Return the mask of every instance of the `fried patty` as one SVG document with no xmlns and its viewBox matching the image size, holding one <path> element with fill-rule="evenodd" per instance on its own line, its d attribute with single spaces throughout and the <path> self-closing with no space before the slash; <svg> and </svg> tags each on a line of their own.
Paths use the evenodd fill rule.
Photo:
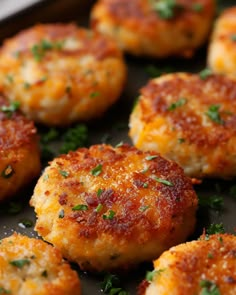
<svg viewBox="0 0 236 295">
<path fill-rule="evenodd" d="M 209 294 L 236 295 L 236 237 L 232 235 L 222 234 L 216 234 L 209 236 L 202 236 L 199 240 L 190 242 L 173 247 L 170 250 L 163 253 L 160 258 L 153 262 L 155 269 L 153 273 L 153 278 L 151 284 L 146 290 L 145 295 L 185 295 L 194 294 L 198 295 Z"/>
<path fill-rule="evenodd" d="M 95 271 L 127 269 L 142 262 L 154 259 L 171 246 L 186 240 L 187 236 L 193 231 L 195 224 L 195 215 L 197 204 L 197 197 L 192 187 L 190 179 L 184 175 L 183 171 L 176 163 L 166 160 L 156 153 L 139 151 L 135 148 L 125 144 L 114 148 L 108 145 L 98 145 L 92 146 L 88 149 L 82 148 L 54 159 L 41 176 L 36 186 L 30 203 L 35 209 L 37 220 L 35 229 L 45 240 L 51 243 L 61 250 L 64 256 L 71 261 L 77 262 L 82 269 Z"/>
<path fill-rule="evenodd" d="M 40 172 L 40 155 L 38 143 L 37 132 L 33 122 L 25 118 L 17 109 L 17 102 L 10 104 L 0 93 L 0 189 L 0 201 L 4 200 L 11 197 L 27 184 L 31 182 L 34 178 L 38 176 Z"/>
<path fill-rule="evenodd" d="M 79 28 L 73 24 L 40 24 L 32 27 L 21 32 L 12 38 L 5 40 L 0 51 L 0 77 L 3 84 L 3 89 L 8 98 L 12 101 L 16 100 L 21 103 L 21 110 L 30 118 L 37 122 L 49 125 L 67 125 L 76 121 L 86 121 L 101 116 L 119 97 L 123 88 L 126 77 L 126 69 L 121 52 L 113 41 L 105 37 L 98 33 L 94 33 L 87 29 Z"/>
<path fill-rule="evenodd" d="M 219 17 L 216 22 L 212 36 L 212 39 L 209 47 L 208 56 L 208 64 L 211 69 L 216 73 L 221 73 L 236 76 L 236 6 L 234 6 L 225 10 Z"/>
<path fill-rule="evenodd" d="M 203 44 L 208 36 L 213 20 L 215 9 L 215 1 L 211 0 L 196 0 L 192 1 L 186 0 L 171 1 L 158 0 L 134 0 L 130 1 L 124 0 L 100 0 L 95 5 L 91 14 L 91 22 L 92 28 L 106 35 L 114 37 L 121 49 L 138 56 L 148 56 L 161 58 L 171 56 L 191 56 L 197 48 Z"/>
<path fill-rule="evenodd" d="M 50 245 L 40 240 L 20 235 L 15 233 L 12 236 L 2 239 L 0 245 L 0 294 L 25 295 L 80 295 L 80 282 L 76 272 L 71 269 L 68 263 L 63 260 L 61 253 Z"/>
<path fill-rule="evenodd" d="M 205 177 L 230 178 L 236 176 L 236 81 L 221 75 L 209 75 L 211 76 L 182 73 L 177 73 L 163 76 L 159 78 L 151 80 L 148 84 L 141 89 L 141 95 L 137 104 L 130 118 L 130 136 L 136 147 L 142 150 L 153 150 L 172 160 L 176 161 L 179 165 L 183 167 L 186 174 L 192 177 L 201 178 Z"/>
</svg>

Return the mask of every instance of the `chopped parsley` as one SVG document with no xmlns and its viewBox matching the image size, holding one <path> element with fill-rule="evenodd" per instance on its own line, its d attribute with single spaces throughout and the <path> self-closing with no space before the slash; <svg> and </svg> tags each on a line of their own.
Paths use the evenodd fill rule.
<svg viewBox="0 0 236 295">
<path fill-rule="evenodd" d="M 199 76 L 202 80 L 206 80 L 207 78 L 213 74 L 212 70 L 208 68 L 204 69 L 203 70 L 199 72 Z"/>
<path fill-rule="evenodd" d="M 176 10 L 181 8 L 183 7 L 179 4 L 178 4 L 176 0 L 153 0 L 152 3 L 153 9 L 157 12 L 158 16 L 162 19 L 166 19 L 167 20 L 172 18 L 175 16 Z"/>
<path fill-rule="evenodd" d="M 152 160 L 158 157 L 157 155 L 150 155 L 152 156 L 147 156 L 145 159 L 148 161 Z"/>
<path fill-rule="evenodd" d="M 62 139 L 64 142 L 60 148 L 60 153 L 68 153 L 69 151 L 73 151 L 80 147 L 82 147 L 86 145 L 88 138 L 88 129 L 86 125 L 84 124 L 78 124 L 74 127 L 70 128 L 66 131 L 62 137 Z"/>
<path fill-rule="evenodd" d="M 14 81 L 13 75 L 8 74 L 7 76 L 6 74 L 6 78 L 9 83 L 12 84 Z"/>
<path fill-rule="evenodd" d="M 212 105 L 208 108 L 208 112 L 207 110 L 206 114 L 210 120 L 211 119 L 214 122 L 218 124 L 224 124 L 224 121 L 221 119 L 219 111 L 220 107 L 220 105 Z"/>
<path fill-rule="evenodd" d="M 167 109 L 168 111 L 172 111 L 179 107 L 180 107 L 186 104 L 187 103 L 187 99 L 183 98 L 180 98 L 179 100 L 171 104 Z"/>
<path fill-rule="evenodd" d="M 100 92 L 93 92 L 90 94 L 90 98 L 94 98 L 100 96 Z"/>
<path fill-rule="evenodd" d="M 127 292 L 121 287 L 120 286 L 121 283 L 119 278 L 117 275 L 111 274 L 106 274 L 102 283 L 101 284 L 101 288 L 103 292 L 103 293 L 111 295 L 128 295 L 129 293 Z"/>
<path fill-rule="evenodd" d="M 27 82 L 26 81 L 23 85 L 25 89 L 29 89 L 31 86 L 31 84 Z"/>
<path fill-rule="evenodd" d="M 207 256 L 209 259 L 213 259 L 213 255 L 210 251 Z"/>
<path fill-rule="evenodd" d="M 52 49 L 60 50 L 62 49 L 63 43 L 62 41 L 53 42 L 46 40 L 42 40 L 40 43 L 36 44 L 34 44 L 31 48 L 31 52 L 35 60 L 39 62 L 42 60 L 45 55 L 47 51 L 54 50 Z"/>
<path fill-rule="evenodd" d="M 124 145 L 123 141 L 119 142 L 115 147 L 116 148 L 122 147 Z"/>
<path fill-rule="evenodd" d="M 155 180 L 158 182 L 163 184 L 167 186 L 173 186 L 173 183 L 165 179 L 160 178 L 156 177 L 154 177 L 154 181 Z"/>
<path fill-rule="evenodd" d="M 10 118 L 11 118 L 12 114 L 18 110 L 20 106 L 20 102 L 18 101 L 14 101 L 9 104 L 11 105 L 5 106 L 5 105 L 1 107 L 1 111 L 5 113 L 6 113 L 7 117 Z"/>
<path fill-rule="evenodd" d="M 98 205 L 95 210 L 96 213 L 98 213 L 103 209 L 103 205 L 102 204 L 98 204 Z"/>
<path fill-rule="evenodd" d="M 63 170 L 59 170 L 59 173 L 65 178 L 67 178 L 68 177 L 70 173 L 67 171 Z"/>
<path fill-rule="evenodd" d="M 234 34 L 230 36 L 230 38 L 234 43 L 236 40 L 236 34 Z"/>
<path fill-rule="evenodd" d="M 143 183 L 143 188 L 148 188 L 148 183 Z"/>
<path fill-rule="evenodd" d="M 180 144 L 185 142 L 185 139 L 183 138 L 178 138 L 178 143 L 180 143 Z"/>
<path fill-rule="evenodd" d="M 99 176 L 97 175 L 101 174 L 102 170 L 102 165 L 100 164 L 99 163 L 96 167 L 91 170 L 91 174 L 94 176 Z"/>
<path fill-rule="evenodd" d="M 213 224 L 209 224 L 211 225 L 207 228 L 206 233 L 209 235 L 216 234 L 220 234 L 225 233 L 225 231 L 223 223 L 215 224 L 214 222 Z"/>
<path fill-rule="evenodd" d="M 28 259 L 19 259 L 17 260 L 13 260 L 9 262 L 10 264 L 18 268 L 22 269 L 25 265 L 29 265 L 30 264 L 30 260 Z"/>
<path fill-rule="evenodd" d="M 192 9 L 197 12 L 201 12 L 203 9 L 203 4 L 201 3 L 196 3 L 192 4 Z"/>
<path fill-rule="evenodd" d="M 53 127 L 49 129 L 48 132 L 42 135 L 41 136 L 41 142 L 44 143 L 48 143 L 58 138 L 59 136 L 59 132 L 55 127 L 54 129 Z"/>
<path fill-rule="evenodd" d="M 222 196 L 214 195 L 212 196 L 198 196 L 198 200 L 199 206 L 206 207 L 207 207 L 214 210 L 222 210 L 224 204 L 224 200 Z"/>
<path fill-rule="evenodd" d="M 200 295 L 220 295 L 220 292 L 218 286 L 213 282 L 209 280 L 204 280 L 200 281 L 200 286 L 202 289 Z"/>
<path fill-rule="evenodd" d="M 166 67 L 158 68 L 157 67 L 153 65 L 150 65 L 145 68 L 147 69 L 145 69 L 149 76 L 153 78 L 158 77 L 160 77 L 162 74 L 174 72 L 174 69 L 170 67 Z"/>
<path fill-rule="evenodd" d="M 11 291 L 4 288 L 5 287 L 0 287 L 0 294 L 11 294 Z"/>
<path fill-rule="evenodd" d="M 72 208 L 73 211 L 87 211 L 88 210 L 88 206 L 84 204 L 79 204 L 73 207 Z"/>
<path fill-rule="evenodd" d="M 161 273 L 165 271 L 165 269 L 157 269 L 159 270 L 148 271 L 146 274 L 146 280 L 150 282 L 153 280 L 156 275 L 160 275 Z"/>
<path fill-rule="evenodd" d="M 144 212 L 149 208 L 151 207 L 147 205 L 143 205 L 139 207 L 139 211 Z"/>
<path fill-rule="evenodd" d="M 65 214 L 64 216 L 64 209 L 61 209 L 59 212 L 58 216 L 60 219 L 64 218 Z"/>
<path fill-rule="evenodd" d="M 5 169 L 2 171 L 1 175 L 2 177 L 7 179 L 11 177 L 14 173 L 14 170 L 11 165 L 7 165 Z"/>
<path fill-rule="evenodd" d="M 17 224 L 21 227 L 24 228 L 29 228 L 33 226 L 33 224 L 34 224 L 32 220 L 28 219 L 23 219 Z"/>
<path fill-rule="evenodd" d="M 97 192 L 97 196 L 100 197 L 103 192 L 103 189 L 99 188 Z"/>
<path fill-rule="evenodd" d="M 112 210 L 111 211 L 110 209 L 108 214 L 103 214 L 103 219 L 105 220 L 109 219 L 107 220 L 112 220 L 114 217 L 116 213 Z"/>
</svg>

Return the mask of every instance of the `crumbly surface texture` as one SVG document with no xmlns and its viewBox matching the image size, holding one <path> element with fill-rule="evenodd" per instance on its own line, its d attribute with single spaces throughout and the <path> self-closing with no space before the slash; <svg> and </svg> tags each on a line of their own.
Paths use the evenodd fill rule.
<svg viewBox="0 0 236 295">
<path fill-rule="evenodd" d="M 192 55 L 196 49 L 203 44 L 206 40 L 210 31 L 215 11 L 215 1 L 211 0 L 193 0 L 195 1 L 183 0 L 173 1 L 175 4 L 169 4 L 164 1 L 148 0 L 134 0 L 130 1 L 124 0 L 100 0 L 95 5 L 91 14 L 91 22 L 92 28 L 105 34 L 114 37 L 121 48 L 130 53 L 139 56 L 164 57 L 173 56 L 183 56 L 188 57 Z"/>
<path fill-rule="evenodd" d="M 234 6 L 225 10 L 219 17 L 215 24 L 214 29 L 211 40 L 208 53 L 208 64 L 211 69 L 216 73 L 220 73 L 236 76 L 236 6 Z"/>
<path fill-rule="evenodd" d="M 13 234 L 12 236 L 2 239 L 0 246 L 0 294 L 25 295 L 80 295 L 80 282 L 77 273 L 71 269 L 69 264 L 63 260 L 61 253 L 50 245 L 41 240 L 31 238 L 17 234 Z"/>
<path fill-rule="evenodd" d="M 121 52 L 117 47 L 116 43 L 109 38 L 86 29 L 80 28 L 73 24 L 40 24 L 23 31 L 11 38 L 6 40 L 0 50 L 0 77 L 3 82 L 3 91 L 11 101 L 18 100 L 21 104 L 21 110 L 30 118 L 37 122 L 49 125 L 67 125 L 76 121 L 86 121 L 101 116 L 119 97 L 122 91 L 126 78 L 126 69 Z"/>
<path fill-rule="evenodd" d="M 36 186 L 30 204 L 34 206 L 37 216 L 36 231 L 47 241 L 59 248 L 67 259 L 78 263 L 82 269 L 99 271 L 127 269 L 144 261 L 152 260 L 166 249 L 183 241 L 192 233 L 195 225 L 195 215 L 197 204 L 197 197 L 192 187 L 191 180 L 185 176 L 182 169 L 176 164 L 163 158 L 156 153 L 142 152 L 125 144 L 115 148 L 108 145 L 95 145 L 88 149 L 84 148 L 78 150 L 54 159 L 41 176 Z"/>
<path fill-rule="evenodd" d="M 186 174 L 192 177 L 201 178 L 205 177 L 230 178 L 236 176 L 236 80 L 219 75 L 202 76 L 194 74 L 177 73 L 166 75 L 150 81 L 146 86 L 141 89 L 141 95 L 137 104 L 130 118 L 130 136 L 136 147 L 142 150 L 154 150 L 166 157 L 177 162 L 183 167 Z"/>
<path fill-rule="evenodd" d="M 16 194 L 18 190 L 22 188 L 29 183 L 40 174 L 40 155 L 38 143 L 38 139 L 36 133 L 37 132 L 33 122 L 27 119 L 17 111 L 12 111 L 9 102 L 4 97 L 0 95 L 0 189 L 0 201 L 4 200 Z"/>
<path fill-rule="evenodd" d="M 198 240 L 179 245 L 163 253 L 159 259 L 154 262 L 155 269 L 152 282 L 143 294 L 150 295 L 167 295 L 171 294 L 176 295 L 185 295 L 194 294 L 198 295 L 209 294 L 215 294 L 232 295 L 236 294 L 236 237 L 232 235 L 222 234 L 217 234 L 209 236 L 203 236 Z"/>
</svg>

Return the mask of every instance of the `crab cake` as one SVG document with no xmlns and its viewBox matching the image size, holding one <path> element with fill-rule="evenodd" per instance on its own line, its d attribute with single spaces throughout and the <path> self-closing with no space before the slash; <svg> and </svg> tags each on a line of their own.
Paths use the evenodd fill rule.
<svg viewBox="0 0 236 295">
<path fill-rule="evenodd" d="M 37 215 L 36 231 L 47 241 L 53 244 L 62 251 L 64 257 L 79 264 L 82 269 L 96 271 L 126 269 L 141 262 L 155 258 L 166 249 L 185 240 L 194 229 L 197 198 L 189 178 L 185 176 L 182 169 L 176 163 L 166 160 L 156 153 L 139 151 L 134 147 L 127 145 L 121 145 L 115 148 L 108 145 L 95 145 L 88 149 L 84 148 L 59 157 L 52 161 L 50 166 L 46 168 L 38 182 L 31 200 L 31 205 L 35 207 L 35 211 Z"/>
<path fill-rule="evenodd" d="M 49 125 L 66 125 L 76 121 L 83 121 L 92 119 L 101 116 L 120 96 L 126 77 L 126 68 L 121 52 L 117 47 L 116 43 L 108 38 L 86 29 L 80 28 L 73 24 L 41 24 L 28 29 L 5 41 L 0 51 L 0 77 L 3 82 L 3 89 L 6 94 L 12 101 L 16 100 L 20 102 L 22 111 L 30 118 L 37 122 Z"/>
<path fill-rule="evenodd" d="M 104 34 L 115 38 L 120 48 L 134 55 L 141 56 L 141 55 L 155 57 L 159 58 L 171 56 L 191 56 L 197 48 L 205 42 L 211 27 L 215 10 L 215 0 L 196 0 L 192 1 L 186 0 L 172 1 L 158 0 L 134 0 L 130 1 L 124 0 L 100 0 L 95 5 L 91 14 L 91 22 L 92 28 Z"/>
<path fill-rule="evenodd" d="M 199 240 L 190 242 L 173 247 L 168 251 L 164 252 L 154 263 L 155 269 L 152 274 L 152 281 L 145 293 L 140 293 L 147 295 L 181 295 L 185 295 L 194 294 L 198 295 L 209 294 L 236 295 L 236 237 L 232 235 L 222 234 L 216 234 L 209 236 L 202 236 Z"/>
<path fill-rule="evenodd" d="M 11 236 L 1 240 L 0 249 L 0 294 L 25 295 L 80 295 L 80 282 L 76 272 L 71 269 L 69 264 L 64 261 L 60 252 L 48 244 L 41 240 L 31 238 L 18 234 L 14 234 Z"/>
<path fill-rule="evenodd" d="M 20 189 L 30 182 L 40 174 L 40 155 L 38 143 L 38 140 L 33 122 L 27 119 L 16 110 L 20 105 L 16 102 L 9 104 L 7 100 L 0 94 L 0 201 L 12 196 Z"/>
<path fill-rule="evenodd" d="M 217 21 L 214 29 L 211 42 L 209 47 L 208 58 L 208 64 L 211 69 L 216 73 L 222 73 L 236 76 L 236 5 L 224 11 Z"/>
<path fill-rule="evenodd" d="M 165 75 L 159 78 L 151 80 L 146 86 L 141 89 L 141 95 L 130 117 L 130 135 L 136 147 L 142 150 L 153 150 L 172 160 L 176 161 L 179 165 L 183 167 L 186 174 L 192 177 L 201 178 L 205 177 L 230 178 L 236 176 L 236 81 L 232 79 L 219 75 L 212 75 L 208 76 L 205 70 L 198 75 L 194 74 L 180 73 Z"/>
</svg>

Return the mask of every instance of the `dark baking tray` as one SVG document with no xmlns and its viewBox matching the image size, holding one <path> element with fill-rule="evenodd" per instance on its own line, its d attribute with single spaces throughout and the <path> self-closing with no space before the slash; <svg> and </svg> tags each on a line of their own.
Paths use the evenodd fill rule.
<svg viewBox="0 0 236 295">
<path fill-rule="evenodd" d="M 147 68 L 151 65 L 164 70 L 169 67 L 174 69 L 174 71 L 184 71 L 197 72 L 206 67 L 206 58 L 207 46 L 200 49 L 192 59 L 174 59 L 156 60 L 136 58 L 129 56 L 125 56 L 128 67 L 128 81 L 120 100 L 106 113 L 104 117 L 88 124 L 89 136 L 89 145 L 106 141 L 108 143 L 115 145 L 121 141 L 131 143 L 128 134 L 128 121 L 134 102 L 138 95 L 138 91 L 141 86 L 145 85 L 150 77 L 148 73 Z M 89 13 L 94 1 L 90 0 L 59 0 L 55 1 L 47 0 L 43 0 L 35 4 L 8 17 L 0 22 L 0 41 L 24 28 L 39 22 L 62 22 L 73 21 L 81 25 L 87 26 L 89 22 Z M 236 189 L 232 191 L 232 187 L 236 186 L 236 181 L 206 180 L 200 185 L 195 186 L 197 193 L 200 197 L 221 197 L 223 200 L 222 208 L 218 211 L 216 203 L 216 209 L 201 206 L 198 211 L 198 219 L 196 231 L 190 239 L 196 238 L 202 233 L 203 229 L 207 227 L 212 223 L 220 223 L 222 222 L 227 232 L 234 233 L 236 224 L 235 220 L 236 208 Z M 22 225 L 22 220 L 26 219 L 35 222 L 35 216 L 32 208 L 29 207 L 28 202 L 33 190 L 34 183 L 23 191 L 18 193 L 16 197 L 8 203 L 0 205 L 0 238 L 7 236 L 15 231 L 30 236 L 37 237 L 32 226 L 27 228 Z M 137 293 L 137 287 L 145 275 L 146 271 L 152 268 L 152 264 L 144 264 L 124 276 L 120 276 L 121 280 L 121 284 L 131 295 Z M 92 295 L 101 294 L 101 283 L 103 279 L 102 275 L 87 274 L 80 271 L 78 272 L 82 282 L 82 295 Z M 221 8 L 234 5 L 234 1 L 222 1 Z M 46 131 L 39 127 L 40 130 Z"/>
</svg>

